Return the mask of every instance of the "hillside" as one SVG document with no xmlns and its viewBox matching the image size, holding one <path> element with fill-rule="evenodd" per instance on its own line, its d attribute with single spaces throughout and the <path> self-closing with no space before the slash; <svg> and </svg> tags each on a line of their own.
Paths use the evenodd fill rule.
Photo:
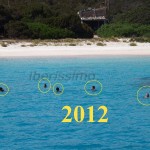
<svg viewBox="0 0 150 150">
<path fill-rule="evenodd" d="M 89 38 L 93 37 L 93 31 L 90 27 L 85 24 L 81 24 L 79 17 L 77 16 L 77 12 L 82 9 L 89 8 L 87 7 L 97 8 L 104 5 L 104 0 L 0 0 L 0 36 L 10 38 L 39 38 L 43 39 L 48 38 L 66 38 L 70 37 L 77 38 Z M 110 0 L 110 6 L 108 12 L 108 18 L 110 23 L 119 23 L 117 22 L 125 23 L 123 22 L 145 25 L 150 25 L 150 5 L 149 0 Z"/>
</svg>

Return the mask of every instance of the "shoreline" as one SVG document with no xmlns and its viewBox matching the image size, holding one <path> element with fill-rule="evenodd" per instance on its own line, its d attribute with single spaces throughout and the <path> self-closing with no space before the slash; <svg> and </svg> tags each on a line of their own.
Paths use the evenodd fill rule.
<svg viewBox="0 0 150 150">
<path fill-rule="evenodd" d="M 84 40 L 79 43 L 77 44 L 79 45 L 69 46 L 70 45 L 65 46 L 65 43 L 59 43 L 59 45 L 54 45 L 54 43 L 46 44 L 48 43 L 43 43 L 43 45 L 37 45 L 31 46 L 31 43 L 27 42 L 20 42 L 11 44 L 6 47 L 4 47 L 0 46 L 0 58 L 5 57 L 73 57 L 78 57 L 82 56 L 82 57 L 86 56 L 90 57 L 91 56 L 150 56 L 150 43 L 140 43 L 136 42 L 136 46 L 131 46 L 129 42 L 122 42 L 124 41 L 114 42 L 115 41 L 104 42 L 104 45 L 100 46 L 95 43 L 91 43 L 91 45 L 87 45 Z"/>
</svg>

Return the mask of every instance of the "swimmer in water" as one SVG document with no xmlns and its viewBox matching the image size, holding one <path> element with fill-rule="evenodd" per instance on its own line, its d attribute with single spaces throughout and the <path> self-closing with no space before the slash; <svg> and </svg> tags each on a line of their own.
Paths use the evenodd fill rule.
<svg viewBox="0 0 150 150">
<path fill-rule="evenodd" d="M 91 90 L 94 91 L 96 90 L 96 87 L 94 86 L 92 86 Z"/>
<path fill-rule="evenodd" d="M 150 98 L 150 94 L 148 93 L 146 93 L 145 98 Z"/>
<path fill-rule="evenodd" d="M 0 88 L 0 92 L 4 92 L 4 90 L 1 86 Z"/>
<path fill-rule="evenodd" d="M 44 88 L 47 88 L 47 84 L 44 84 Z"/>
<path fill-rule="evenodd" d="M 56 92 L 58 92 L 56 93 L 61 92 L 59 88 L 60 87 L 56 87 Z"/>
</svg>

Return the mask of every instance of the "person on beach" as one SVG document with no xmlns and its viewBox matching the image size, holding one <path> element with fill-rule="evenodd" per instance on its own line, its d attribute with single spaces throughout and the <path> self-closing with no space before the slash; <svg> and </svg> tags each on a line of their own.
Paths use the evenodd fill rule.
<svg viewBox="0 0 150 150">
<path fill-rule="evenodd" d="M 145 98 L 150 98 L 150 94 L 148 93 L 146 93 Z"/>
<path fill-rule="evenodd" d="M 0 88 L 0 92 L 4 92 L 4 90 L 1 86 Z"/>
<path fill-rule="evenodd" d="M 92 86 L 91 90 L 94 91 L 96 90 L 96 87 L 94 86 Z"/>
</svg>

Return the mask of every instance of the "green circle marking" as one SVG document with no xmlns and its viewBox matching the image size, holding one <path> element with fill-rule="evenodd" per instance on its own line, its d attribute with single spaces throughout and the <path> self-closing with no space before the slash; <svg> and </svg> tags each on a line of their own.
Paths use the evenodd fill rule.
<svg viewBox="0 0 150 150">
<path fill-rule="evenodd" d="M 97 95 L 101 94 L 102 90 L 103 90 L 103 86 L 101 82 L 97 80 L 90 80 L 85 84 L 84 89 L 87 95 L 93 96 L 97 96 Z M 99 92 L 100 93 L 94 94 L 92 94 L 88 92 L 86 88 L 87 84 L 91 83 L 92 82 L 96 82 L 100 85 L 101 89 Z"/>
<path fill-rule="evenodd" d="M 4 97 L 5 96 L 9 93 L 10 89 L 9 88 L 6 84 L 2 83 L 0 83 L 0 85 L 2 85 L 6 87 L 7 88 L 7 92 L 6 93 L 2 95 L 0 93 L 0 97 Z"/>
<path fill-rule="evenodd" d="M 47 94 L 51 89 L 51 83 L 49 79 L 47 78 L 43 78 L 39 80 L 38 85 L 38 90 L 43 94 Z M 45 91 L 45 92 L 41 90 L 40 85 L 40 83 L 44 80 L 48 81 L 48 82 L 50 85 L 47 91 Z"/>
<path fill-rule="evenodd" d="M 64 86 L 60 83 L 55 83 L 53 87 L 53 91 L 56 96 L 59 96 L 63 94 L 64 92 Z M 55 92 L 55 88 L 58 84 L 59 85 L 62 87 L 62 92 L 59 93 L 59 94 Z"/>
<path fill-rule="evenodd" d="M 139 89 L 137 92 L 137 99 L 140 104 L 146 106 L 150 106 L 150 104 L 146 104 L 142 103 L 139 97 L 139 92 L 144 88 L 150 88 L 150 86 L 143 86 L 140 88 Z"/>
</svg>

